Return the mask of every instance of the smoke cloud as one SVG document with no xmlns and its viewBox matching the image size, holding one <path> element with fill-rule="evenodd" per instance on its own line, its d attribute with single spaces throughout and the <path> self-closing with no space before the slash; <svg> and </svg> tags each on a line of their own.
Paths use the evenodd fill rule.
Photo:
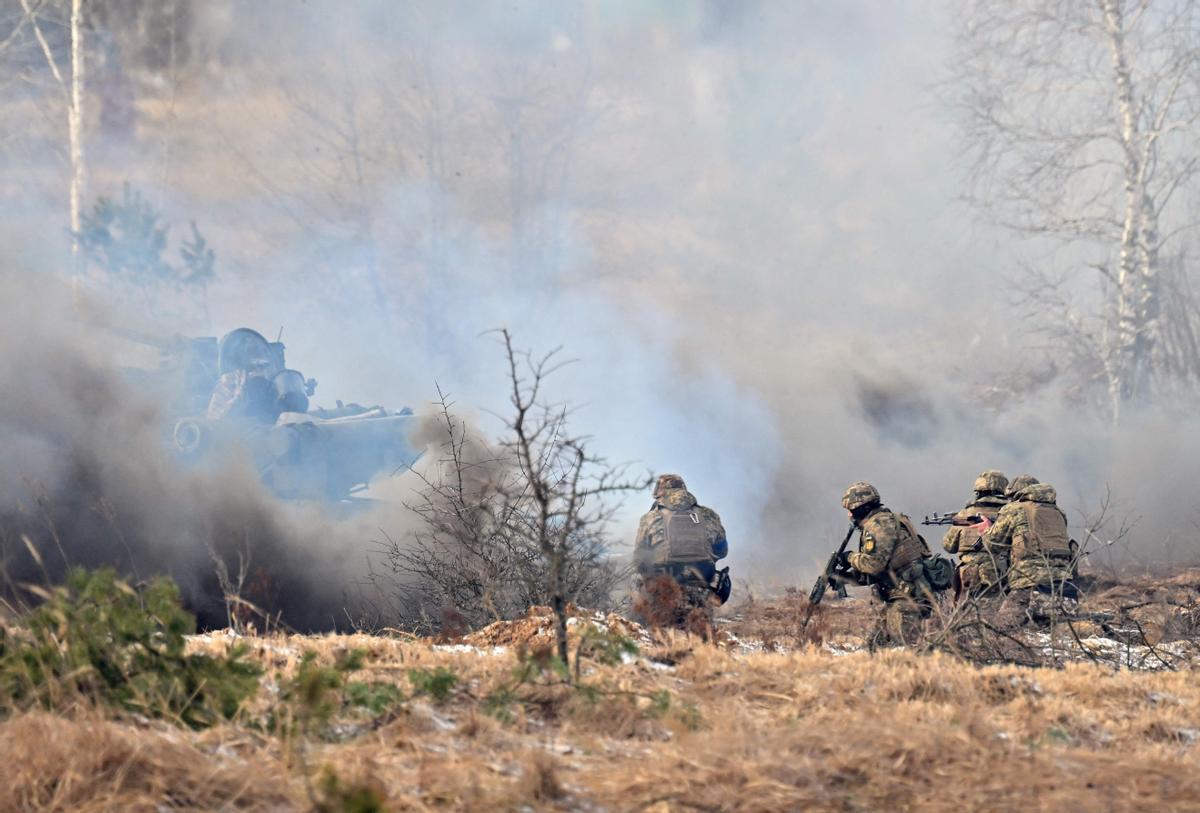
<svg viewBox="0 0 1200 813">
<path fill-rule="evenodd" d="M 6 553 L 6 576 L 16 585 L 60 577 L 68 566 L 113 566 L 139 580 L 166 572 L 175 578 L 203 625 L 224 624 L 226 612 L 214 562 L 221 559 L 235 579 L 240 562 L 247 564 L 244 597 L 298 629 L 331 628 L 355 621 L 347 613 L 361 607 L 356 590 L 365 569 L 365 544 L 381 525 L 403 525 L 402 508 L 386 503 L 344 516 L 318 505 L 285 503 L 264 489 L 253 461 L 234 450 L 219 451 L 202 465 L 186 467 L 171 453 L 169 433 L 175 419 L 162 393 L 133 385 L 102 345 L 94 324 L 79 322 L 79 312 L 89 310 L 65 296 L 61 287 L 8 271 L 0 279 L 7 296 L 0 306 L 0 375 L 6 384 L 0 419 L 0 537 Z M 26 552 L 22 536 L 37 548 L 42 565 Z"/>
<path fill-rule="evenodd" d="M 1054 348 L 1036 348 L 1006 282 L 1022 253 L 1005 236 L 974 223 L 955 201 L 962 187 L 953 134 L 928 89 L 945 74 L 944 26 L 956 4 L 932 0 L 894 9 L 863 2 L 804 6 L 762 3 L 295 3 L 218 0 L 175 20 L 96 21 L 88 150 L 90 194 L 114 194 L 126 179 L 148 194 L 178 230 L 194 219 L 217 252 L 217 279 L 205 294 L 137 299 L 92 268 L 82 284 L 114 320 L 150 324 L 163 333 L 218 335 L 243 323 L 271 335 L 282 326 L 291 364 L 320 380 L 316 404 L 355 400 L 429 412 L 436 382 L 493 433 L 489 410 L 504 410 L 506 370 L 486 330 L 507 325 L 522 345 L 578 358 L 551 381 L 557 396 L 577 406 L 576 423 L 609 458 L 682 473 L 701 501 L 719 511 L 730 534 L 734 574 L 760 583 L 789 584 L 808 577 L 844 522 L 839 495 L 855 479 L 875 481 L 889 505 L 917 516 L 960 506 L 980 469 L 1029 472 L 1057 486 L 1077 532 L 1111 487 L 1114 514 L 1142 517 L 1126 544 L 1129 557 L 1182 556 L 1196 513 L 1174 497 L 1196 472 L 1200 440 L 1195 418 L 1160 403 L 1116 428 L 1073 407 L 1053 379 Z M 247 534 L 281 581 L 294 623 L 319 626 L 338 609 L 378 529 L 400 537 L 407 521 L 399 508 L 349 520 L 272 500 L 238 460 L 180 474 L 164 459 L 155 419 L 162 408 L 127 388 L 68 305 L 10 274 L 1 281 L 6 305 L 0 482 L 8 522 L 34 522 L 38 493 L 58 503 L 59 538 L 79 540 L 74 556 L 175 572 L 198 595 L 211 595 L 210 540 L 232 555 Z M 5 238 L 15 262 L 43 274 L 68 265 L 62 144 L 53 92 L 6 90 L 5 109 L 43 112 L 28 134 L 14 134 L 0 160 Z M 643 502 L 631 500 L 621 527 L 630 538 Z M 95 510 L 97 494 L 110 503 L 120 534 Z M 1016 377 L 1030 383 L 1015 397 L 996 385 Z M 405 489 L 404 479 L 372 487 L 373 497 Z M 19 56 L 38 75 L 36 50 Z"/>
</svg>

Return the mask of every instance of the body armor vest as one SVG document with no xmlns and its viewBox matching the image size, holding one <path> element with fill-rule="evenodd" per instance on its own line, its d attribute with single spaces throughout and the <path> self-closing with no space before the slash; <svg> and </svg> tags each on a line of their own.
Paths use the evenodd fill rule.
<svg viewBox="0 0 1200 813">
<path fill-rule="evenodd" d="M 1026 527 L 1014 535 L 1012 553 L 1014 562 L 1030 558 L 1070 559 L 1073 553 L 1071 549 L 1066 520 L 1062 513 L 1054 506 L 1046 503 L 1032 502 L 1022 502 L 1021 506 L 1025 513 Z"/>
<path fill-rule="evenodd" d="M 709 538 L 708 530 L 694 506 L 691 510 L 674 510 L 667 508 L 660 508 L 664 538 L 663 543 L 657 546 L 654 552 L 654 564 L 659 565 L 692 563 L 703 561 L 712 561 L 712 548 Z"/>
<path fill-rule="evenodd" d="M 930 555 L 930 551 L 908 517 L 902 514 L 894 514 L 901 529 L 900 539 L 895 546 L 888 564 L 888 568 L 898 574 L 902 572 L 912 564 L 921 560 Z"/>
</svg>

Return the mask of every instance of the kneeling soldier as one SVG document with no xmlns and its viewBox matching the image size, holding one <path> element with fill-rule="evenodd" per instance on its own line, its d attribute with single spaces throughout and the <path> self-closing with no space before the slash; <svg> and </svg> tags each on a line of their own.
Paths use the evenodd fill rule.
<svg viewBox="0 0 1200 813">
<path fill-rule="evenodd" d="M 641 614 L 650 620 L 682 627 L 690 625 L 693 611 L 699 610 L 705 625 L 711 627 L 714 608 L 728 599 L 730 590 L 728 567 L 719 572 L 714 564 L 728 554 L 728 544 L 723 526 L 716 512 L 697 503 L 679 475 L 665 474 L 659 477 L 653 492 L 655 500 L 649 511 L 641 518 L 635 543 L 634 560 L 642 585 L 643 595 L 640 600 L 647 607 Z M 674 582 L 677 597 L 661 595 L 663 591 L 657 587 L 665 580 L 668 587 Z"/>
<path fill-rule="evenodd" d="M 923 538 L 919 536 L 908 517 L 893 512 L 882 505 L 880 495 L 872 484 L 857 481 L 848 488 L 842 500 L 851 520 L 860 532 L 858 551 L 843 553 L 842 566 L 858 577 L 860 584 L 871 584 L 884 605 L 874 638 L 902 645 L 913 645 L 920 637 L 922 619 L 930 614 L 932 606 L 932 590 L 926 578 L 923 563 L 930 552 Z"/>
<path fill-rule="evenodd" d="M 1002 587 L 1002 580 L 1009 562 L 997 558 L 984 546 L 981 526 L 955 525 L 947 532 L 941 544 L 947 552 L 958 555 L 956 594 L 964 598 L 999 595 Z M 970 521 L 975 517 L 982 517 L 992 522 L 996 521 L 1001 510 L 1009 501 L 1004 492 L 1009 482 L 1000 471 L 988 470 L 981 473 L 974 482 L 974 497 L 955 517 Z"/>
<path fill-rule="evenodd" d="M 1053 487 L 1029 478 L 1012 496 L 1012 502 L 1002 509 L 996 522 L 984 535 L 984 544 L 994 551 L 1007 551 L 1011 562 L 1007 575 L 1008 592 L 998 612 L 997 623 L 1003 627 L 1017 627 L 1027 622 L 1042 623 L 1058 614 L 1074 612 L 1076 589 L 1072 580 L 1076 547 L 1069 538 L 1066 517 L 1056 504 L 1056 493 Z"/>
</svg>

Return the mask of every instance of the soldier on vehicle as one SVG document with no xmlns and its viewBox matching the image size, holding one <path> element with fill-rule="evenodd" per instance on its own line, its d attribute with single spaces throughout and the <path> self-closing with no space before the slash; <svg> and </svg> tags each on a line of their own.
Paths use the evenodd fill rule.
<svg viewBox="0 0 1200 813">
<path fill-rule="evenodd" d="M 943 538 L 942 545 L 946 551 L 960 557 L 956 571 L 955 590 L 956 596 L 997 595 L 1002 588 L 1002 579 L 1008 563 L 996 558 L 983 544 L 983 530 L 977 525 L 953 525 Z M 1009 481 L 1004 474 L 996 470 L 985 470 L 974 481 L 974 498 L 955 515 L 956 519 L 967 520 L 979 516 L 994 522 L 1009 500 L 1004 493 Z"/>
<path fill-rule="evenodd" d="M 878 490 L 867 482 L 856 482 L 849 487 L 843 496 L 842 503 L 860 534 L 858 551 L 843 552 L 839 565 L 862 584 L 872 585 L 884 605 L 874 636 L 875 641 L 886 640 L 896 644 L 909 645 L 916 643 L 920 636 L 922 619 L 930 615 L 934 593 L 925 575 L 924 560 L 931 554 L 928 547 L 906 515 L 895 513 L 883 506 Z"/>
<path fill-rule="evenodd" d="M 228 418 L 241 418 L 256 424 L 274 424 L 279 412 L 275 405 L 275 393 L 272 387 L 270 362 L 265 359 L 252 359 L 242 368 L 225 373 L 219 377 L 213 391 L 206 414 L 207 420 L 216 421 Z"/>
<path fill-rule="evenodd" d="M 995 524 L 988 528 L 983 538 L 985 546 L 998 554 L 1006 555 L 1010 562 L 1006 577 L 1008 591 L 998 612 L 997 623 L 1004 627 L 1016 627 L 1030 621 L 1039 623 L 1059 614 L 1072 612 L 1075 607 L 1076 590 L 1073 579 L 1077 547 L 1069 537 L 1067 519 L 1056 503 L 1056 491 L 1051 485 L 1039 483 L 1034 477 L 1018 477 L 1010 484 L 1011 502 L 1001 510 Z"/>
<path fill-rule="evenodd" d="M 648 606 L 642 614 L 676 626 L 687 626 L 693 611 L 699 610 L 704 622 L 711 627 L 714 608 L 728 599 L 730 590 L 728 568 L 718 571 L 715 563 L 729 554 L 726 533 L 716 512 L 698 503 L 678 474 L 664 474 L 659 477 L 653 491 L 654 503 L 640 521 L 635 543 L 634 562 L 642 582 L 640 602 Z M 672 606 L 656 606 L 665 603 Z"/>
</svg>

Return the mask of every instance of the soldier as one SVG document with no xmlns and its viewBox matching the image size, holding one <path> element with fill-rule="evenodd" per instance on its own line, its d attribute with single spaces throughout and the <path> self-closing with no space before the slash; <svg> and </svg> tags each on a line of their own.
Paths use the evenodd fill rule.
<svg viewBox="0 0 1200 813">
<path fill-rule="evenodd" d="M 1056 503 L 1056 491 L 1051 485 L 1039 483 L 1034 477 L 1018 477 L 1010 484 L 1011 502 L 1001 510 L 995 524 L 987 528 L 983 539 L 985 546 L 998 555 L 1004 555 L 1011 560 L 1006 579 L 1008 591 L 997 614 L 997 624 L 1008 628 L 1020 626 L 1029 621 L 1043 622 L 1057 613 L 1074 611 L 1076 590 L 1072 581 L 1076 547 L 1069 538 L 1067 519 Z"/>
<path fill-rule="evenodd" d="M 207 409 L 207 419 L 212 422 L 228 418 L 242 418 L 256 424 L 273 424 L 280 413 L 275 403 L 276 394 L 272 386 L 270 362 L 265 359 L 250 359 L 242 368 L 225 373 L 218 378 Z"/>
<path fill-rule="evenodd" d="M 959 557 L 955 582 L 956 596 L 980 597 L 986 595 L 995 595 L 1000 592 L 1007 561 L 998 560 L 983 546 L 983 533 L 978 526 L 952 526 L 941 542 L 946 551 Z M 974 498 L 955 517 L 965 519 L 978 516 L 994 522 L 1008 499 L 1004 494 L 1008 481 L 1004 474 L 996 470 L 988 470 L 981 473 L 974 482 Z"/>
<path fill-rule="evenodd" d="M 640 520 L 634 551 L 635 564 L 642 583 L 642 603 L 647 607 L 642 616 L 677 626 L 686 626 L 694 610 L 700 610 L 705 624 L 711 628 L 714 607 L 728 599 L 730 587 L 727 568 L 718 572 L 714 563 L 728 555 L 728 544 L 723 526 L 716 512 L 698 504 L 679 474 L 664 474 L 659 477 L 653 491 L 655 500 L 650 509 Z M 673 589 L 665 592 L 664 585 Z"/>
<path fill-rule="evenodd" d="M 1022 474 L 1015 477 L 1010 481 L 1003 494 L 1010 503 L 1018 492 L 1029 486 L 1039 484 L 1039 480 L 1034 476 L 1027 474 Z"/>
<path fill-rule="evenodd" d="M 860 530 L 859 549 L 854 552 L 844 552 L 839 565 L 862 583 L 873 585 L 877 596 L 885 603 L 873 640 L 885 639 L 900 645 L 913 645 L 919 639 L 922 619 L 930 614 L 932 607 L 932 590 L 925 576 L 923 562 L 930 552 L 923 538 L 918 535 L 910 520 L 902 514 L 896 514 L 882 505 L 880 495 L 872 484 L 857 481 L 846 490 L 842 502 L 855 526 Z"/>
</svg>

